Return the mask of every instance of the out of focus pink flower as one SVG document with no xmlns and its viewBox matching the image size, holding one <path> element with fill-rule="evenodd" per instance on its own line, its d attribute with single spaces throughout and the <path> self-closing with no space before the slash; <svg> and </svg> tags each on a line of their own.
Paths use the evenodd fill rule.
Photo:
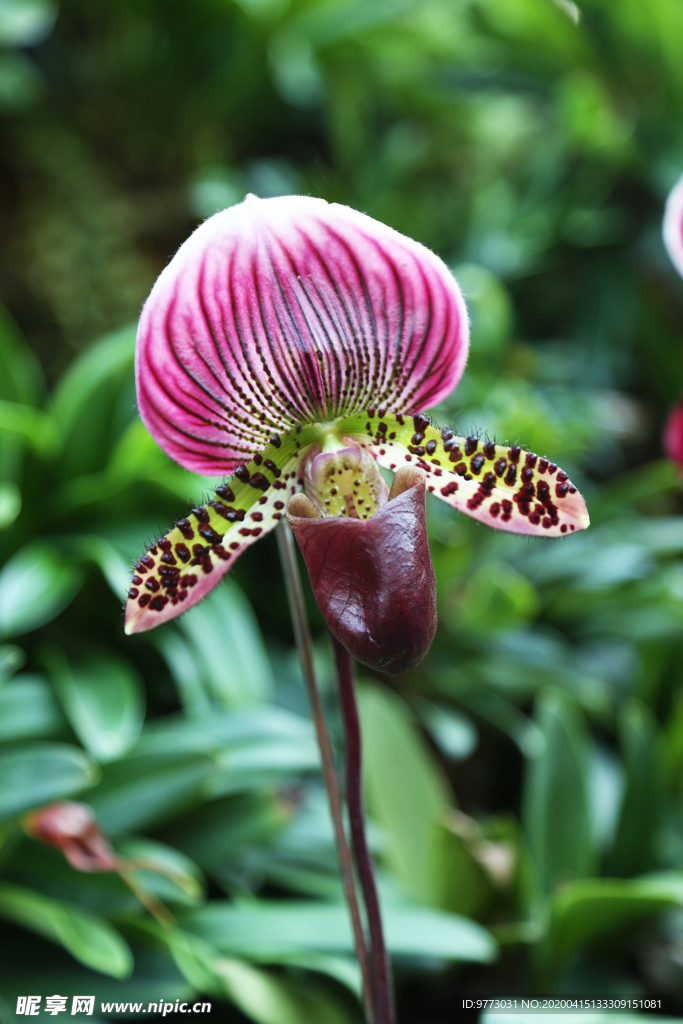
<svg viewBox="0 0 683 1024">
<path fill-rule="evenodd" d="M 683 471 L 683 402 L 679 402 L 671 411 L 667 420 L 663 436 L 663 446 L 666 455 L 675 462 Z"/>
<path fill-rule="evenodd" d="M 663 237 L 669 255 L 678 272 L 683 276 L 683 175 L 674 187 L 669 196 L 666 206 L 663 227 Z M 683 398 L 669 413 L 663 436 L 663 445 L 665 454 L 683 469 Z"/>
</svg>

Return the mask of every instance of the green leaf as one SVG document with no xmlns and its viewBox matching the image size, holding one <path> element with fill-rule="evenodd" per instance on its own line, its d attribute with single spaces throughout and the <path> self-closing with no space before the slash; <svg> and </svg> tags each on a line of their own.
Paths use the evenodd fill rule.
<svg viewBox="0 0 683 1024">
<path fill-rule="evenodd" d="M 303 1021 L 314 1021 L 318 1024 L 355 1024 L 358 1018 L 351 1007 L 345 1009 L 339 995 L 328 991 L 309 978 L 304 979 L 272 972 L 235 960 L 221 959 L 215 966 L 222 981 L 225 993 L 247 1016 L 260 1024 L 299 1024 Z"/>
<path fill-rule="evenodd" d="M 40 100 L 44 92 L 45 82 L 43 76 L 35 64 L 22 53 L 6 53 L 0 52 L 0 110 L 4 113 L 11 113 L 18 114 L 31 108 Z"/>
<path fill-rule="evenodd" d="M 613 847 L 607 860 L 607 874 L 619 876 L 630 876 L 640 874 L 653 867 L 655 856 L 654 846 L 659 831 L 658 827 L 663 795 L 663 774 L 659 754 L 658 723 L 649 708 L 633 697 L 621 712 L 621 742 L 626 770 L 626 785 Z"/>
<path fill-rule="evenodd" d="M 183 617 L 178 626 L 189 644 L 193 660 L 208 698 L 213 702 L 231 707 L 260 703 L 273 691 L 273 679 L 272 672 L 258 624 L 250 605 L 234 580 L 228 579 L 197 607 L 193 609 L 193 615 Z"/>
<path fill-rule="evenodd" d="M 1 303 L 0 306 L 0 399 L 31 405 L 36 403 L 40 394 L 41 372 L 33 354 L 15 322 Z"/>
<path fill-rule="evenodd" d="M 545 742 L 542 754 L 527 763 L 523 797 L 524 825 L 532 855 L 536 864 L 540 889 L 544 893 L 549 893 L 559 884 L 589 874 L 593 863 L 587 781 L 590 764 L 585 724 L 582 714 L 573 702 L 558 691 L 548 690 L 541 693 L 537 701 L 536 720 Z"/>
<path fill-rule="evenodd" d="M 5 682 L 25 663 L 25 656 L 23 651 L 18 646 L 6 644 L 0 646 L 0 689 L 4 686 Z"/>
<path fill-rule="evenodd" d="M 138 675 L 128 663 L 109 654 L 91 652 L 77 665 L 70 665 L 60 650 L 54 649 L 50 652 L 48 661 L 54 685 L 67 718 L 84 747 L 100 762 L 115 760 L 124 754 L 138 738 L 144 717 L 144 691 Z"/>
<path fill-rule="evenodd" d="M 369 814 L 381 827 L 384 834 L 383 851 L 387 864 L 399 880 L 406 894 L 418 900 L 437 905 L 441 902 L 444 884 L 440 823 L 449 804 L 448 783 L 415 726 L 405 705 L 388 690 L 365 686 L 360 693 L 360 709 L 362 724 L 365 792 Z"/>
<path fill-rule="evenodd" d="M 229 712 L 219 709 L 200 715 L 169 715 L 148 723 L 138 744 L 137 752 L 168 754 L 182 752 L 206 752 L 215 753 L 222 750 L 235 751 L 245 748 L 265 746 L 285 741 L 305 746 L 315 742 L 315 734 L 310 719 L 281 707 L 267 705 L 256 708 L 243 708 Z"/>
<path fill-rule="evenodd" d="M 64 465 L 67 476 L 90 473 L 103 469 L 120 435 L 133 418 L 134 398 L 132 372 L 134 356 L 135 328 L 132 324 L 105 338 L 85 351 L 72 365 L 60 381 L 54 393 L 52 413 L 60 428 L 64 439 Z"/>
<path fill-rule="evenodd" d="M 351 1007 L 346 1011 L 341 1000 L 325 990 L 311 978 L 299 979 L 282 973 L 278 974 L 233 958 L 224 957 L 212 944 L 180 930 L 166 930 L 160 937 L 167 943 L 177 965 L 196 990 L 228 998 L 251 1019 L 262 1024 L 298 1024 L 302 1021 L 314 1021 L 321 1024 L 353 1024 L 359 1019 Z M 309 959 L 316 965 L 312 969 L 321 971 L 323 963 L 330 964 L 331 958 L 313 957 Z M 345 971 L 338 958 L 331 970 Z"/>
<path fill-rule="evenodd" d="M 538 595 L 532 583 L 513 567 L 502 562 L 486 561 L 475 569 L 465 585 L 460 597 L 459 628 L 469 632 L 490 634 L 492 630 L 505 631 L 518 628 L 537 615 L 539 602 Z"/>
<path fill-rule="evenodd" d="M 0 530 L 6 529 L 14 523 L 20 513 L 22 505 L 21 493 L 18 486 L 11 481 L 0 482 Z"/>
<path fill-rule="evenodd" d="M 106 766 L 101 784 L 89 795 L 89 801 L 106 832 L 114 834 L 143 828 L 174 817 L 200 801 L 205 792 L 208 779 L 215 770 L 215 760 L 209 756 L 178 754 L 150 755 L 129 754 L 126 759 Z"/>
<path fill-rule="evenodd" d="M 14 1024 L 14 1014 L 17 996 L 29 992 L 45 996 L 57 993 L 69 996 L 86 994 L 95 996 L 97 1008 L 101 1001 L 138 1001 L 146 1005 L 150 1002 L 184 1000 L 191 1000 L 194 994 L 165 951 L 138 945 L 135 949 L 135 969 L 132 975 L 122 979 L 105 974 L 98 974 L 74 961 L 70 965 L 66 957 L 57 955 L 53 958 L 27 958 L 23 942 L 17 951 L 7 945 L 3 951 L 3 995 L 7 996 L 12 1006 L 10 1024 Z M 102 1024 L 103 1019 L 96 1012 L 90 1020 L 95 1024 Z M 42 1015 L 37 1021 L 47 1020 L 47 1015 Z"/>
<path fill-rule="evenodd" d="M 7 562 L 0 572 L 0 637 L 9 637 L 27 633 L 52 620 L 70 603 L 81 585 L 83 577 L 79 568 L 63 560 L 57 551 L 45 542 L 35 541 L 20 550 Z"/>
<path fill-rule="evenodd" d="M 129 947 L 120 934 L 103 918 L 78 906 L 53 899 L 31 890 L 4 882 L 0 887 L 0 916 L 35 932 L 62 946 L 78 960 L 94 970 L 119 978 L 127 977 L 133 969 L 133 958 Z"/>
<path fill-rule="evenodd" d="M 115 546 L 101 536 L 89 535 L 82 535 L 75 538 L 73 542 L 73 549 L 78 558 L 91 560 L 98 566 L 118 601 L 123 603 L 130 585 L 131 570 L 129 560 L 124 559 Z"/>
<path fill-rule="evenodd" d="M 98 777 L 97 768 L 84 753 L 77 748 L 66 744 L 48 743 L 33 743 L 0 752 L 0 818 L 7 818 L 54 800 L 69 797 L 94 785 Z"/>
<path fill-rule="evenodd" d="M 465 760 L 475 751 L 478 740 L 477 730 L 471 719 L 457 710 L 425 701 L 420 701 L 416 708 L 418 716 L 443 754 L 448 758 L 456 761 Z"/>
<path fill-rule="evenodd" d="M 256 851 L 259 862 L 263 863 L 265 852 L 293 815 L 291 810 L 271 792 L 255 791 L 207 802 L 169 828 L 166 833 L 168 839 L 212 875 L 219 877 L 222 871 L 231 872 L 235 864 Z M 309 857 L 312 843 L 307 830 L 308 846 L 306 851 Z"/>
<path fill-rule="evenodd" d="M 24 673 L 15 678 L 0 691 L 0 741 L 53 736 L 66 725 L 48 681 L 37 675 Z"/>
<path fill-rule="evenodd" d="M 614 879 L 586 879 L 562 885 L 553 896 L 548 908 L 548 933 L 541 951 L 542 958 L 551 968 L 566 964 L 577 951 L 593 940 L 612 934 L 621 933 L 630 926 L 638 923 L 669 907 L 683 906 L 683 872 L 670 872 L 630 880 Z"/>
<path fill-rule="evenodd" d="M 136 751 L 141 754 L 157 753 L 169 756 L 180 753 L 206 753 L 215 756 L 216 770 L 211 780 L 211 792 L 214 797 L 220 794 L 255 788 L 275 782 L 285 776 L 320 770 L 320 756 L 310 720 L 280 708 L 265 707 L 256 709 L 241 709 L 227 714 L 222 711 L 188 717 L 173 716 L 151 723 L 145 730 Z"/>
<path fill-rule="evenodd" d="M 154 840 L 140 837 L 130 837 L 117 844 L 117 850 L 123 857 L 131 859 L 135 864 L 136 877 L 146 888 L 164 902 L 174 902 L 189 905 L 195 904 L 202 899 L 205 889 L 205 881 L 199 868 L 185 855 L 172 847 Z"/>
<path fill-rule="evenodd" d="M 242 956 L 265 961 L 274 957 L 278 958 L 290 952 L 351 953 L 353 948 L 348 912 L 344 905 L 289 900 L 280 902 L 254 900 L 244 903 L 229 903 L 214 901 L 199 910 L 183 916 L 183 926 L 229 955 Z M 497 946 L 490 934 L 476 923 L 454 914 L 418 906 L 387 904 L 382 911 L 388 948 L 395 956 L 490 963 L 497 956 Z"/>
<path fill-rule="evenodd" d="M 16 435 L 26 440 L 33 448 L 37 455 L 46 458 L 53 456 L 59 451 L 60 439 L 57 426 L 53 418 L 46 413 L 29 405 L 19 403 L 0 400 L 0 431 Z"/>
</svg>

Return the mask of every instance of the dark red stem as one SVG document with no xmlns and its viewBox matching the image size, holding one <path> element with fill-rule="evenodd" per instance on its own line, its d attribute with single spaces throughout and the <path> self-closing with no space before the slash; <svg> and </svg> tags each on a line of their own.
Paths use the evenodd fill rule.
<svg viewBox="0 0 683 1024">
<path fill-rule="evenodd" d="M 362 790 L 362 755 L 360 722 L 355 687 L 353 659 L 344 646 L 332 635 L 337 671 L 339 693 L 345 732 L 345 759 L 346 795 L 353 852 L 366 910 L 370 939 L 370 952 L 374 1008 L 377 1024 L 395 1024 L 395 1010 L 390 963 L 384 939 L 379 898 L 375 878 L 374 866 L 366 835 Z"/>
<path fill-rule="evenodd" d="M 373 1008 L 371 972 L 356 890 L 350 851 L 344 830 L 341 801 L 331 744 L 314 669 L 312 644 L 307 619 L 293 536 L 290 527 L 283 521 L 276 532 L 296 642 L 308 693 L 321 756 L 322 769 L 333 825 L 343 885 L 351 920 L 357 957 L 361 971 L 365 1012 L 367 1024 L 383 1024 L 374 1014 Z"/>
</svg>

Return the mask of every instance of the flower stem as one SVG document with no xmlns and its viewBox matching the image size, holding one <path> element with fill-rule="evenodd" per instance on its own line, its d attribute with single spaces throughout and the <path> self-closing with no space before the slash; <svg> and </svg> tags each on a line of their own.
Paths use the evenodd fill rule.
<svg viewBox="0 0 683 1024">
<path fill-rule="evenodd" d="M 366 910 L 370 935 L 374 1005 L 377 1024 L 395 1024 L 395 1010 L 390 963 L 384 939 L 379 898 L 376 885 L 374 867 L 366 836 L 362 791 L 362 753 L 360 723 L 355 688 L 353 660 L 348 650 L 331 634 L 336 663 L 340 700 L 344 722 L 346 745 L 346 798 L 348 806 L 352 845 Z"/>
<path fill-rule="evenodd" d="M 341 798 L 330 740 L 315 674 L 311 641 L 293 535 L 288 523 L 283 521 L 276 531 L 279 552 L 284 575 L 295 638 L 304 677 L 307 685 L 312 714 L 321 756 L 323 776 L 333 823 L 335 840 L 345 895 L 351 917 L 356 953 L 361 972 L 365 1012 L 367 1024 L 384 1024 L 375 1018 L 372 997 L 372 982 L 367 948 L 356 890 L 352 860 L 344 828 Z"/>
</svg>

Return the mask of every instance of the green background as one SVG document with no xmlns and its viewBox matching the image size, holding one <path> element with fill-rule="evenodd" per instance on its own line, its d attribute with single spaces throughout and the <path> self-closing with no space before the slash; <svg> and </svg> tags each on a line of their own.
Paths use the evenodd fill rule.
<svg viewBox="0 0 683 1024">
<path fill-rule="evenodd" d="M 311 194 L 357 207 L 437 250 L 461 281 L 472 319 L 472 355 L 462 383 L 437 413 L 442 422 L 526 445 L 562 464 L 586 496 L 593 524 L 585 534 L 550 543 L 494 533 L 433 503 L 428 526 L 439 589 L 439 629 L 431 653 L 414 672 L 390 681 L 360 672 L 369 813 L 396 975 L 400 1024 L 447 1024 L 467 994 L 564 993 L 666 997 L 668 1012 L 683 1015 L 683 528 L 679 470 L 663 458 L 660 439 L 667 411 L 683 389 L 683 285 L 662 248 L 661 223 L 666 196 L 683 170 L 683 4 L 678 0 L 215 0 L 0 1 L 0 443 L 0 1022 L 13 1021 L 17 994 L 91 994 L 118 1001 L 213 997 L 213 1019 L 262 1024 L 358 1024 L 357 986 L 317 758 L 272 535 L 248 551 L 225 584 L 180 622 L 140 637 L 124 637 L 121 605 L 133 559 L 209 487 L 164 458 L 136 418 L 132 366 L 135 319 L 156 276 L 197 222 L 245 195 Z M 81 874 L 21 831 L 22 814 L 53 799 L 86 800 L 122 855 L 140 856 L 171 874 L 142 870 L 138 879 L 173 911 L 176 926 L 162 929 L 116 876 Z M 336 740 L 339 728 L 323 624 L 311 606 L 319 666 Z"/>
</svg>

